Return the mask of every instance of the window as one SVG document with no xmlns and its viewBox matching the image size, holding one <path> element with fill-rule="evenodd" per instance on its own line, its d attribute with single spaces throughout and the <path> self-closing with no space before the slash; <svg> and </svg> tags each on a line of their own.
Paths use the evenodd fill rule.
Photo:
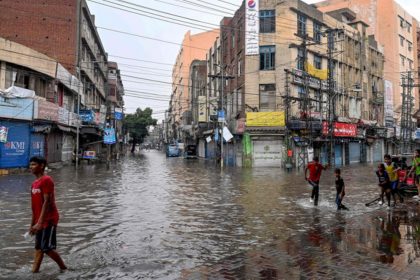
<svg viewBox="0 0 420 280">
<path fill-rule="evenodd" d="M 235 34 L 233 30 L 231 40 L 231 48 L 234 49 L 235 47 Z"/>
<path fill-rule="evenodd" d="M 263 33 L 271 33 L 275 32 L 275 10 L 263 10 L 261 11 L 260 12 L 260 32 Z"/>
<path fill-rule="evenodd" d="M 405 20 L 400 16 L 399 15 L 400 27 L 403 28 L 404 28 L 405 24 Z"/>
<path fill-rule="evenodd" d="M 302 14 L 298 14 L 297 17 L 297 29 L 298 35 L 303 36 L 307 35 L 306 34 L 306 16 Z"/>
<path fill-rule="evenodd" d="M 401 65 L 404 66 L 405 66 L 405 60 L 406 58 L 402 55 L 400 55 L 401 61 Z"/>
<path fill-rule="evenodd" d="M 242 65 L 241 60 L 239 57 L 237 64 L 237 75 L 238 77 L 241 76 L 242 72 Z"/>
<path fill-rule="evenodd" d="M 412 50 L 412 43 L 408 41 L 407 40 L 408 50 L 410 53 Z"/>
<path fill-rule="evenodd" d="M 297 69 L 304 71 L 305 71 L 305 64 L 304 57 L 304 53 L 302 49 L 298 49 L 297 65 Z"/>
<path fill-rule="evenodd" d="M 410 71 L 411 70 L 413 69 L 413 61 L 407 58 L 408 63 Z"/>
<path fill-rule="evenodd" d="M 318 43 L 322 42 L 321 41 L 321 25 L 317 22 L 314 21 L 313 24 L 313 33 L 314 41 Z"/>
<path fill-rule="evenodd" d="M 263 84 L 265 85 L 260 85 L 259 89 L 260 93 L 260 111 L 275 111 L 276 109 L 276 85 L 274 84 Z"/>
<path fill-rule="evenodd" d="M 411 24 L 408 22 L 406 22 L 408 34 L 409 33 L 411 32 Z"/>
<path fill-rule="evenodd" d="M 260 49 L 260 70 L 274 70 L 275 68 L 275 46 L 261 46 Z"/>
<path fill-rule="evenodd" d="M 403 48 L 404 44 L 404 40 L 405 40 L 403 36 L 399 35 L 400 39 L 400 44 Z"/>
<path fill-rule="evenodd" d="M 322 67 L 322 58 L 320 56 L 316 55 L 314 55 L 314 65 L 316 69 L 321 69 Z"/>
<path fill-rule="evenodd" d="M 299 109 L 303 109 L 304 107 L 304 99 L 306 95 L 306 92 L 304 87 L 302 86 L 298 86 L 298 98 L 300 98 L 299 103 Z"/>
</svg>

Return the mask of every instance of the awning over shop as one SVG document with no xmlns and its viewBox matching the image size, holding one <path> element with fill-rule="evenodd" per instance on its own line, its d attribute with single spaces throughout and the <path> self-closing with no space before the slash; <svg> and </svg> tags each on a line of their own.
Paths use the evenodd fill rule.
<svg viewBox="0 0 420 280">
<path fill-rule="evenodd" d="M 77 133 L 77 130 L 75 128 L 63 126 L 61 125 L 57 125 L 58 128 L 62 131 L 66 132 Z"/>
<path fill-rule="evenodd" d="M 51 125 L 33 125 L 31 129 L 32 132 L 39 133 L 49 133 L 51 130 Z"/>
<path fill-rule="evenodd" d="M 82 134 L 90 134 L 92 135 L 101 136 L 101 134 L 96 127 L 81 127 L 80 132 Z"/>
<path fill-rule="evenodd" d="M 251 134 L 273 134 L 284 135 L 285 131 L 285 127 L 246 127 L 246 132 L 250 133 Z"/>
</svg>

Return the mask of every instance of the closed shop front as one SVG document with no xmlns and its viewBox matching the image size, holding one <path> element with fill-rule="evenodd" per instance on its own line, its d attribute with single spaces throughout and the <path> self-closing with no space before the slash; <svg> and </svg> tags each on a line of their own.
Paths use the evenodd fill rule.
<svg viewBox="0 0 420 280">
<path fill-rule="evenodd" d="M 350 164 L 355 163 L 360 163 L 361 153 L 361 146 L 359 142 L 350 142 L 349 145 L 349 160 Z"/>
<path fill-rule="evenodd" d="M 225 154 L 225 164 L 228 166 L 235 166 L 236 162 L 236 145 L 233 143 L 227 143 L 229 144 L 225 144 L 226 151 Z"/>
<path fill-rule="evenodd" d="M 73 134 L 67 133 L 63 133 L 63 137 L 62 154 L 61 160 L 64 162 L 68 162 L 72 160 L 73 151 L 75 148 L 75 136 L 74 138 Z"/>
<path fill-rule="evenodd" d="M 252 139 L 253 146 L 252 161 L 252 167 L 282 167 L 282 155 L 284 147 L 282 140 L 266 139 L 260 138 Z"/>
<path fill-rule="evenodd" d="M 45 135 L 41 133 L 32 133 L 31 136 L 30 154 L 31 158 L 33 156 L 38 156 L 45 157 Z"/>
<path fill-rule="evenodd" d="M 343 163 L 343 153 L 342 144 L 335 144 L 335 166 L 341 166 Z"/>
<path fill-rule="evenodd" d="M 217 146 L 214 141 L 210 141 L 212 142 L 206 143 L 206 158 L 212 159 L 216 157 L 216 150 Z"/>
<path fill-rule="evenodd" d="M 198 151 L 198 156 L 202 158 L 205 158 L 206 155 L 205 154 L 206 141 L 202 139 L 199 140 Z"/>
<path fill-rule="evenodd" d="M 0 121 L 0 126 L 3 126 L 7 128 L 7 137 L 6 142 L 0 144 L 0 168 L 13 168 L 28 167 L 29 163 L 30 147 L 30 128 L 29 124 L 20 122 L 10 122 Z"/>
<path fill-rule="evenodd" d="M 383 141 L 379 139 L 376 139 L 372 146 L 373 158 L 373 162 L 382 162 L 383 160 Z"/>
<path fill-rule="evenodd" d="M 47 136 L 47 162 L 50 163 L 60 162 L 62 158 L 63 135 L 61 132 L 55 131 L 51 131 Z"/>
</svg>

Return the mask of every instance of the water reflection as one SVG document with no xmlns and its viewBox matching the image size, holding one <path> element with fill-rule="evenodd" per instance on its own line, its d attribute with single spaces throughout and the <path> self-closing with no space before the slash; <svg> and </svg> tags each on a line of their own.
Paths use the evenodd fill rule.
<svg viewBox="0 0 420 280">
<path fill-rule="evenodd" d="M 223 173 L 210 162 L 198 160 L 188 161 L 181 158 L 168 158 L 157 152 L 149 152 L 143 155 L 128 156 L 109 170 L 100 165 L 83 166 L 77 173 L 70 167 L 50 172 L 57 184 L 57 202 L 61 215 L 58 234 L 59 249 L 72 271 L 59 275 L 52 263 L 46 262 L 38 279 L 72 279 L 76 278 L 119 279 L 196 279 L 204 275 L 216 278 L 253 279 L 286 279 L 349 277 L 376 277 L 373 273 L 385 276 L 398 276 L 399 270 L 409 274 L 415 268 L 409 264 L 418 262 L 420 221 L 417 206 L 405 204 L 390 212 L 376 206 L 368 208 L 363 204 L 377 195 L 376 179 L 371 166 L 356 166 L 342 169 L 347 188 L 346 203 L 352 211 L 338 213 L 336 209 L 334 179 L 331 171 L 325 173 L 321 181 L 319 208 L 315 208 L 309 201 L 310 189 L 305 182 L 301 173 L 288 173 L 275 169 L 228 169 Z M 0 245 L 0 278 L 26 279 L 29 275 L 33 245 L 24 241 L 22 235 L 28 227 L 30 215 L 29 186 L 33 179 L 30 175 L 0 177 Z"/>
</svg>

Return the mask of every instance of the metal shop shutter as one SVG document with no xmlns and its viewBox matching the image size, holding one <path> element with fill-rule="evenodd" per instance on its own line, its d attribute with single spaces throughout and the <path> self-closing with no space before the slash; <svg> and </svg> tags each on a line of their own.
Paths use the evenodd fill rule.
<svg viewBox="0 0 420 280">
<path fill-rule="evenodd" d="M 349 145 L 349 159 L 350 163 L 360 163 L 361 148 L 360 143 L 356 142 L 350 142 Z"/>
<path fill-rule="evenodd" d="M 11 168 L 28 167 L 29 163 L 30 136 L 30 131 L 29 124 L 25 123 L 17 122 L 4 122 L 0 121 L 0 126 L 4 126 L 8 128 L 7 143 L 0 143 L 0 168 Z"/>
<path fill-rule="evenodd" d="M 281 167 L 282 163 L 283 142 L 280 140 L 263 140 L 259 139 L 253 141 L 253 158 L 252 167 Z"/>
</svg>

